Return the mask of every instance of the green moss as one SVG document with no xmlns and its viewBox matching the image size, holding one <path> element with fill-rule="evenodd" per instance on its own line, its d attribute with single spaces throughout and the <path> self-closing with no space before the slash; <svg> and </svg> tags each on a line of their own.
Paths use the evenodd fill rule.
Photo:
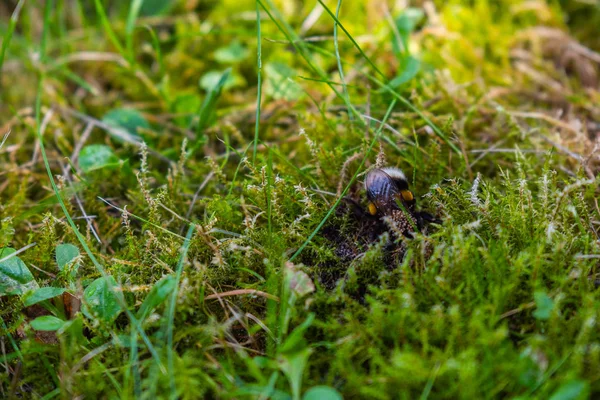
<svg viewBox="0 0 600 400">
<path fill-rule="evenodd" d="M 598 90 L 597 39 L 591 32 L 599 13 L 589 5 L 520 1 L 434 2 L 421 9 L 391 7 L 386 13 L 364 1 L 341 4 L 337 60 L 333 38 L 334 20 L 327 10 L 318 18 L 311 4 L 259 1 L 262 92 L 260 119 L 256 125 L 258 49 L 254 2 L 168 2 L 163 10 L 144 9 L 144 16 L 132 20 L 127 2 L 99 2 L 109 19 L 103 21 L 94 3 L 76 2 L 73 8 L 58 0 L 45 19 L 34 3 L 24 2 L 0 70 L 0 135 L 11 132 L 0 150 L 0 247 L 25 248 L 19 255 L 36 280 L 28 285 L 64 287 L 70 293 L 26 308 L 19 297 L 0 294 L 3 346 L 1 360 L 10 372 L 0 378 L 1 393 L 6 397 L 171 398 L 300 398 L 309 388 L 326 384 L 348 398 L 585 398 L 600 393 L 600 337 L 598 333 L 598 182 Z M 360 214 L 367 205 L 362 183 L 366 169 L 383 165 L 404 169 L 419 208 L 441 219 L 410 239 L 397 236 L 386 224 Z M 112 323 L 88 318 L 79 311 L 85 288 L 102 275 L 98 263 L 113 277 L 131 315 L 144 318 L 137 324 L 123 311 Z M 35 99 L 39 96 L 44 149 L 62 201 L 89 248 L 89 254 L 67 221 L 41 161 L 35 114 Z M 59 273 L 54 254 L 58 244 L 75 244 L 83 256 L 75 281 Z M 103 116 L 123 117 L 122 109 L 134 110 L 137 129 L 126 138 L 117 124 L 103 125 Z M 29 323 L 36 317 L 51 314 L 66 322 L 58 332 L 35 332 Z M 211 92 L 208 85 L 228 67 L 236 83 Z M 0 32 L 6 33 L 16 1 L 0 5 Z M 176 298 L 164 281 L 175 277 L 178 266 L 183 267 Z M 191 223 L 195 229 L 188 243 L 183 238 Z M 576 38 L 590 49 L 577 48 L 569 38 Z M 103 149 L 104 159 L 94 158 L 93 149 Z M 346 199 L 332 210 L 347 185 Z M 380 84 L 394 81 L 394 93 Z M 41 36 L 48 42 L 40 59 Z"/>
</svg>

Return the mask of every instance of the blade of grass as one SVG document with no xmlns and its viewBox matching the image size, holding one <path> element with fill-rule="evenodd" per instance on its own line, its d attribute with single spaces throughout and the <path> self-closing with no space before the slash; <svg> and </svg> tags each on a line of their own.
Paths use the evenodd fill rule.
<svg viewBox="0 0 600 400">
<path fill-rule="evenodd" d="M 277 149 L 273 148 L 269 148 L 269 151 L 287 165 L 293 170 L 300 176 L 301 176 L 308 181 L 310 181 L 313 185 L 318 186 L 317 182 L 311 175 L 304 172 L 296 165 L 289 160 L 287 156 L 280 153 Z"/>
<path fill-rule="evenodd" d="M 428 380 L 426 384 L 420 397 L 420 400 L 427 400 L 428 397 L 431 392 L 434 383 L 438 373 L 442 365 L 438 362 L 434 370 Z"/>
<path fill-rule="evenodd" d="M 354 182 L 371 152 L 374 145 L 379 140 L 380 134 L 396 103 L 396 100 L 393 100 L 388 109 L 369 146 L 366 153 L 362 159 L 360 164 L 353 176 L 333 205 L 319 224 L 302 244 L 294 254 L 290 257 L 290 261 L 292 261 L 300 254 L 313 238 L 320 230 L 335 210 Z"/>
<path fill-rule="evenodd" d="M 133 37 L 135 30 L 135 25 L 142 5 L 144 0 L 133 0 L 130 7 L 126 22 L 125 35 L 126 33 L 126 44 L 128 59 L 132 66 L 135 62 L 135 53 L 133 47 Z"/>
<path fill-rule="evenodd" d="M 41 396 L 41 400 L 49 400 L 57 396 L 61 393 L 61 389 L 59 388 L 55 388 L 57 389 L 52 390 L 42 397 Z"/>
<path fill-rule="evenodd" d="M 346 83 L 338 82 L 330 80 L 322 80 L 324 79 L 306 77 L 301 75 L 296 76 L 300 79 L 308 81 L 312 81 L 317 82 L 329 84 L 340 86 L 344 86 L 347 88 L 358 88 L 358 85 L 350 85 Z"/>
<path fill-rule="evenodd" d="M 347 100 L 348 104 L 350 102 L 347 88 L 346 84 L 339 50 L 338 35 L 338 24 L 336 21 L 334 24 L 334 32 L 333 30 L 334 38 L 334 47 L 336 56 L 339 75 L 343 90 L 343 94 Z M 342 0 L 338 0 L 336 10 L 336 19 L 338 19 L 342 3 Z M 350 109 L 348 109 L 348 113 L 350 120 L 353 120 L 353 116 Z"/>
<path fill-rule="evenodd" d="M 462 151 L 455 145 L 449 139 L 436 125 L 408 100 L 388 85 L 386 77 L 363 51 L 362 49 L 332 11 L 324 4 L 322 0 L 317 0 L 335 22 L 344 32 L 368 64 L 382 77 L 383 81 L 371 76 L 366 76 L 376 83 L 386 91 L 391 94 L 404 105 L 417 114 L 433 129 L 437 136 L 444 140 L 449 147 L 464 159 Z"/>
<path fill-rule="evenodd" d="M 374 82 L 391 94 L 399 101 L 418 115 L 424 120 L 445 143 L 463 159 L 465 154 L 453 143 L 449 139 L 440 129 L 440 128 L 435 124 L 408 100 L 388 85 L 380 80 L 370 75 L 366 74 L 367 78 Z M 285 35 L 287 40 L 292 44 L 307 63 L 311 69 L 319 75 L 323 81 L 328 81 L 327 77 L 321 69 L 316 66 L 308 57 L 305 43 L 297 37 L 289 25 L 283 19 L 280 25 L 271 13 L 260 0 L 257 0 L 281 32 Z M 370 59 L 362 50 L 358 44 L 332 12 L 319 0 L 323 7 L 346 34 L 358 50 L 362 56 L 372 67 L 377 73 L 385 79 L 386 78 Z M 348 105 L 344 96 L 339 93 L 331 83 L 327 83 L 331 90 Z M 354 114 L 361 116 L 352 105 L 349 109 Z M 266 0 L 276 13 L 279 13 L 269 0 Z M 365 127 L 366 123 L 360 117 L 361 127 Z M 285 31 L 281 25 L 287 26 Z"/>
<path fill-rule="evenodd" d="M 118 382 L 114 376 L 108 368 L 99 360 L 95 358 L 93 360 L 106 376 L 113 386 L 115 390 L 117 395 L 116 397 L 121 399 L 123 398 L 121 385 Z"/>
<path fill-rule="evenodd" d="M 234 151 L 238 155 L 240 159 L 234 172 L 234 174 L 230 184 L 230 187 L 228 192 L 227 197 L 230 197 L 233 192 L 235 183 L 237 179 L 238 174 L 247 153 L 251 145 L 252 144 L 248 144 L 243 153 L 241 155 L 235 148 Z"/>
<path fill-rule="evenodd" d="M 316 186 L 317 184 L 314 178 L 300 169 L 297 165 L 289 161 L 287 157 L 278 152 L 275 148 L 271 148 L 267 146 L 268 151 L 272 153 L 291 168 L 299 175 L 309 181 Z M 252 142 L 245 148 L 243 153 L 239 153 L 238 149 L 231 148 L 236 154 L 240 159 L 234 172 L 234 173 L 227 196 L 230 197 L 233 192 L 238 175 L 245 157 L 249 149 L 252 144 Z"/>
<path fill-rule="evenodd" d="M 7 326 L 2 316 L 0 316 L 0 320 L 2 324 L 2 328 L 6 333 L 6 335 L 9 339 L 10 343 L 18 357 L 22 362 L 24 362 L 24 358 L 16 342 L 13 337 L 13 336 L 9 331 Z M 9 362 L 5 358 L 4 362 Z"/>
<path fill-rule="evenodd" d="M 256 2 L 257 35 L 257 89 L 256 112 L 255 134 L 254 138 L 253 153 L 253 164 L 255 163 L 259 134 L 261 108 L 262 86 L 262 54 L 261 31 L 261 20 L 259 3 Z"/>
<path fill-rule="evenodd" d="M 48 372 L 54 383 L 56 387 L 60 386 L 60 382 L 56 373 L 55 369 L 50 363 L 46 355 L 42 353 L 41 355 L 40 353 L 40 358 L 42 361 L 42 363 Z"/>
<path fill-rule="evenodd" d="M 90 85 L 82 78 L 78 75 L 74 73 L 66 67 L 64 67 L 60 69 L 59 68 L 58 73 L 62 75 L 76 84 L 80 86 L 92 95 L 95 96 L 99 95 L 97 89 Z"/>
<path fill-rule="evenodd" d="M 357 49 L 361 55 L 373 69 L 376 72 L 383 78 L 385 79 L 385 76 L 378 68 L 363 51 L 362 49 L 354 39 L 351 34 L 350 34 L 339 20 L 336 15 L 334 15 L 330 9 L 324 4 L 322 0 L 317 0 L 329 15 L 333 18 L 336 25 L 334 26 L 339 26 Z"/>
<path fill-rule="evenodd" d="M 129 310 L 121 290 L 116 290 L 108 278 L 109 276 L 105 269 L 98 261 L 88 245 L 84 237 L 75 224 L 61 196 L 53 176 L 45 148 L 43 134 L 42 135 L 41 106 L 45 76 L 45 72 L 41 70 L 37 90 L 35 109 L 36 135 L 39 142 L 40 150 L 50 183 L 69 225 L 92 262 L 105 280 L 108 287 L 127 316 L 142 338 L 148 349 L 154 358 L 160 369 L 164 371 L 164 367 L 157 352 L 142 328 L 140 323 Z M 48 0 L 45 5 L 40 48 L 40 61 L 43 66 L 47 58 L 46 49 L 48 38 L 50 16 L 53 4 L 53 0 Z"/>
<path fill-rule="evenodd" d="M 569 352 L 551 368 L 546 373 L 537 383 L 534 387 L 531 388 L 527 394 L 530 396 L 534 393 L 545 384 L 548 380 L 550 378 L 563 366 L 566 361 L 570 358 L 574 351 L 572 348 Z"/>
<path fill-rule="evenodd" d="M 438 126 L 434 123 L 409 101 L 386 83 L 370 75 L 365 74 L 367 78 L 375 83 L 393 96 L 403 104 L 422 118 L 446 144 L 462 158 L 464 159 L 464 155 L 456 145 L 450 141 L 448 137 L 442 132 Z M 337 96 L 345 100 L 329 81 L 314 65 L 308 58 L 305 51 L 301 51 L 307 46 L 316 50 L 321 54 L 329 55 L 338 59 L 335 54 L 332 54 L 323 49 L 319 49 L 309 44 L 306 44 L 298 38 L 292 39 L 291 34 L 284 30 L 271 14 L 269 10 L 261 3 L 262 6 L 281 32 L 285 35 L 288 42 L 294 46 L 312 69 L 321 76 L 322 81 L 326 83 L 335 92 Z M 358 44 L 332 12 L 319 0 L 321 4 L 328 13 L 346 34 L 362 56 L 381 77 L 386 78 L 370 59 L 362 50 Z M 352 107 L 352 113 L 357 114 L 359 113 Z"/>
<path fill-rule="evenodd" d="M 139 370 L 139 366 L 136 360 L 138 360 L 138 352 L 137 335 L 135 329 L 131 329 L 130 333 L 131 347 L 130 355 L 129 360 L 130 368 L 126 368 L 125 372 L 124 381 L 124 387 L 129 387 L 128 383 L 130 379 L 130 375 L 133 375 L 133 381 L 135 398 L 141 398 L 142 394 L 141 383 L 141 375 Z"/>
<path fill-rule="evenodd" d="M 411 103 L 411 102 L 388 85 L 377 79 L 373 77 L 367 77 L 375 82 L 408 108 L 414 112 L 430 126 L 438 137 L 444 141 L 450 148 L 458 154 L 461 159 L 464 159 L 464 155 L 462 151 L 446 136 L 436 124 L 432 121 L 420 110 Z"/>
<path fill-rule="evenodd" d="M 265 191 L 267 207 L 267 220 L 269 240 L 269 247 L 272 243 L 272 233 L 273 235 L 272 226 L 272 201 L 273 175 L 273 157 L 271 151 L 268 152 L 267 169 L 267 190 Z"/>
<path fill-rule="evenodd" d="M 208 125 L 210 121 L 209 120 L 216 108 L 216 104 L 218 100 L 221 95 L 223 87 L 228 79 L 231 72 L 231 68 L 228 68 L 221 76 L 217 84 L 210 90 L 205 99 L 200 109 L 199 114 L 199 119 L 197 128 L 196 133 L 196 140 L 200 140 L 202 134 L 204 130 Z"/>
<path fill-rule="evenodd" d="M 4 35 L 2 42 L 2 46 L 0 49 L 0 85 L 2 81 L 2 69 L 5 57 L 5 55 L 12 38 L 20 12 L 24 3 L 24 0 L 20 0 L 17 4 L 11 16 L 7 31 Z"/>
<path fill-rule="evenodd" d="M 261 0 L 257 0 L 257 1 L 265 11 L 271 20 L 276 26 L 285 36 L 289 43 L 292 44 L 308 65 L 327 84 L 337 97 L 341 99 L 352 113 L 358 116 L 359 112 L 355 108 L 333 85 L 327 82 L 329 80 L 326 74 L 317 64 L 313 63 L 309 56 L 307 54 L 308 52 L 303 41 L 299 39 L 289 24 L 282 17 L 277 9 L 270 0 L 266 0 L 269 5 L 277 15 L 278 19 L 277 20 Z M 361 127 L 365 127 L 365 123 L 359 118 Z"/>
<path fill-rule="evenodd" d="M 175 382 L 175 374 L 173 350 L 173 330 L 175 310 L 178 292 L 185 259 L 189 248 L 192 235 L 195 229 L 195 225 L 191 224 L 189 228 L 184 242 L 181 249 L 181 255 L 176 270 L 175 287 L 171 295 L 167 316 L 167 354 L 169 379 L 171 391 L 170 398 L 175 400 L 177 397 Z"/>
<path fill-rule="evenodd" d="M 112 28 L 107 16 L 106 12 L 100 0 L 94 0 L 95 7 L 97 12 L 100 19 L 101 24 L 105 31 L 109 39 L 115 47 L 120 54 L 125 57 L 125 51 Z"/>
<path fill-rule="evenodd" d="M 462 158 L 464 158 L 463 152 L 454 145 L 440 129 L 437 125 L 426 116 L 408 100 L 394 89 L 382 81 L 368 74 L 363 75 L 377 85 L 397 99 L 414 112 L 422 119 L 433 129 L 435 134 L 443 140 Z M 335 54 L 322 48 L 306 42 L 306 46 L 317 53 L 327 57 L 336 58 Z M 334 85 L 338 85 L 341 83 L 333 82 L 329 82 Z M 307 77 L 300 77 L 303 79 L 307 80 Z M 345 63 L 343 59 L 341 63 Z M 310 79 L 316 81 L 318 79 Z M 326 83 L 323 80 L 318 80 Z"/>
<path fill-rule="evenodd" d="M 161 50 L 159 38 L 153 28 L 149 25 L 145 25 L 144 28 L 151 34 L 152 44 L 156 54 L 157 60 L 159 67 L 159 71 L 158 73 L 161 79 L 165 76 L 166 68 L 164 62 L 164 58 Z"/>
<path fill-rule="evenodd" d="M 80 27 L 84 27 L 89 25 L 88 20 L 89 15 L 87 15 L 86 11 L 83 6 L 81 1 L 77 1 L 73 2 L 76 10 L 72 10 L 73 14 L 77 16 L 76 18 L 80 21 Z"/>
</svg>

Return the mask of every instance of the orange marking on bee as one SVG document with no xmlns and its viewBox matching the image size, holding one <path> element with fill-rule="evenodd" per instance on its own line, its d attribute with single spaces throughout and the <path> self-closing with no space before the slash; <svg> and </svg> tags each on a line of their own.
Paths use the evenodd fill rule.
<svg viewBox="0 0 600 400">
<path fill-rule="evenodd" d="M 411 201 L 415 198 L 414 197 L 411 191 L 407 190 L 402 190 L 401 193 L 402 198 L 406 201 Z"/>
<path fill-rule="evenodd" d="M 371 215 L 375 215 L 377 213 L 377 209 L 374 203 L 369 203 L 368 208 L 368 210 Z"/>
</svg>

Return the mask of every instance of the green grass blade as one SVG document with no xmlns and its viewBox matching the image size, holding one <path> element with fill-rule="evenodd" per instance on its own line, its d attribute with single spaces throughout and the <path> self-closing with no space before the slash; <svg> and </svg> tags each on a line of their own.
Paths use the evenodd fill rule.
<svg viewBox="0 0 600 400">
<path fill-rule="evenodd" d="M 370 77 L 371 81 L 372 80 L 380 86 L 413 112 L 414 112 L 428 124 L 434 131 L 437 136 L 441 139 L 454 151 L 462 158 L 464 159 L 464 155 L 462 151 L 446 136 L 436 124 L 432 121 L 420 110 L 416 107 L 407 99 L 391 87 L 376 78 Z"/>
<path fill-rule="evenodd" d="M 135 63 L 134 39 L 134 35 L 136 22 L 142 5 L 145 0 L 133 0 L 130 6 L 129 11 L 126 22 L 126 27 L 125 31 L 126 37 L 126 44 L 128 59 L 131 64 Z"/>
<path fill-rule="evenodd" d="M 2 46 L 0 49 L 0 85 L 2 81 L 2 69 L 6 53 L 12 38 L 20 12 L 24 3 L 24 0 L 20 0 L 17 4 L 11 16 L 7 31 L 4 35 L 2 42 Z"/>
<path fill-rule="evenodd" d="M 129 310 L 126 302 L 121 291 L 117 291 L 108 278 L 109 276 L 104 268 L 98 261 L 88 245 L 85 238 L 81 233 L 75 224 L 61 196 L 53 176 L 45 148 L 43 135 L 41 129 L 42 125 L 41 120 L 41 106 L 45 75 L 42 70 L 39 79 L 35 107 L 36 134 L 39 142 L 40 150 L 51 186 L 58 200 L 60 206 L 70 227 L 92 262 L 96 268 L 101 274 L 106 281 L 108 286 L 132 324 L 136 329 L 142 338 L 148 349 L 161 369 L 165 370 L 154 347 L 143 330 L 140 323 Z M 53 0 L 48 0 L 45 6 L 44 13 L 44 19 L 40 50 L 40 60 L 43 65 L 47 58 L 46 50 L 47 46 L 50 14 L 52 9 L 53 4 Z"/>
<path fill-rule="evenodd" d="M 253 153 L 253 163 L 255 163 L 256 156 L 259 136 L 261 108 L 262 86 L 262 54 L 261 31 L 261 20 L 259 3 L 257 1 L 256 6 L 257 32 L 257 89 L 256 112 L 255 134 L 254 136 Z"/>
<path fill-rule="evenodd" d="M 196 134 L 196 139 L 200 140 L 203 134 L 205 128 L 209 126 L 212 117 L 216 109 L 216 104 L 221 95 L 223 88 L 229 77 L 231 72 L 231 68 L 228 68 L 221 76 L 217 84 L 208 93 L 203 103 L 199 112 L 199 119 Z"/>
<path fill-rule="evenodd" d="M 164 61 L 164 57 L 161 48 L 159 39 L 154 29 L 149 25 L 145 25 L 144 28 L 151 34 L 152 44 L 156 54 L 157 60 L 159 67 L 159 75 L 162 79 L 166 73 L 166 69 Z"/>
<path fill-rule="evenodd" d="M 175 288 L 171 295 L 167 316 L 167 336 L 167 350 L 168 370 L 171 392 L 170 399 L 176 399 L 177 397 L 175 383 L 175 375 L 173 341 L 173 331 L 175 310 L 179 286 L 186 257 L 195 228 L 195 225 L 191 224 L 189 228 L 184 242 L 181 249 L 181 254 L 176 271 L 176 279 Z"/>
<path fill-rule="evenodd" d="M 57 389 L 52 390 L 42 397 L 41 396 L 41 400 L 49 400 L 59 395 L 61 391 L 61 389 L 59 388 L 55 388 Z"/>
<path fill-rule="evenodd" d="M 350 101 L 344 75 L 341 59 L 339 49 L 338 28 L 338 24 L 336 21 L 334 24 L 334 46 L 337 62 L 338 70 L 340 77 L 341 84 L 343 89 L 343 94 L 349 104 Z M 342 0 L 338 0 L 336 10 L 336 20 L 340 19 L 339 18 L 339 14 L 342 4 Z M 351 119 L 353 116 L 350 109 L 348 109 L 348 114 Z"/>
<path fill-rule="evenodd" d="M 363 126 L 367 124 L 363 120 L 362 116 L 349 102 L 342 94 L 337 91 L 332 83 L 330 83 L 323 71 L 313 64 L 308 57 L 306 48 L 303 42 L 293 34 L 292 30 L 284 21 L 280 25 L 271 13 L 260 0 L 257 0 L 265 10 L 271 19 L 285 36 L 290 43 L 297 49 L 299 54 L 304 58 L 307 63 L 321 78 L 333 90 L 335 94 L 345 102 L 351 113 L 359 117 Z M 434 130 L 435 134 L 439 137 L 454 151 L 463 159 L 464 155 L 460 150 L 441 130 L 438 126 L 408 100 L 384 82 L 372 76 L 367 75 L 368 79 L 374 82 L 383 88 L 409 109 L 417 114 Z M 345 28 L 334 14 L 319 0 L 319 2 L 349 38 L 361 55 L 377 73 L 385 79 L 383 74 L 363 51 L 358 44 Z M 286 26 L 287 30 L 282 27 L 282 25 Z"/>
<path fill-rule="evenodd" d="M 14 339 L 13 335 L 8 331 L 8 328 L 2 316 L 0 316 L 0 320 L 2 325 L 2 329 L 6 332 L 6 335 L 9 339 L 10 343 L 19 359 L 23 362 L 24 358 L 22 353 L 19 348 L 18 345 Z M 4 356 L 4 363 L 8 362 Z"/>
<path fill-rule="evenodd" d="M 368 78 L 376 83 L 386 91 L 394 96 L 398 101 L 417 114 L 433 129 L 437 136 L 441 138 L 445 143 L 463 159 L 464 155 L 456 145 L 450 141 L 448 137 L 442 132 L 436 124 L 435 124 L 416 107 L 408 100 L 391 87 L 388 84 L 385 76 L 364 52 L 352 36 L 341 23 L 335 14 L 320 0 L 317 0 L 334 21 L 336 25 L 341 28 L 365 60 L 386 82 L 380 80 L 369 75 Z M 340 59 L 336 52 L 338 60 Z"/>
<path fill-rule="evenodd" d="M 385 78 L 385 76 L 363 51 L 362 49 L 354 39 L 352 36 L 341 23 L 335 14 L 324 4 L 322 0 L 318 0 L 319 3 L 332 18 L 334 19 L 336 26 L 339 26 L 350 40 L 357 49 L 361 55 L 373 69 L 375 71 L 382 77 Z"/>
<path fill-rule="evenodd" d="M 103 28 L 109 39 L 115 47 L 119 53 L 125 57 L 126 56 L 125 51 L 123 47 L 112 28 L 109 20 L 105 10 L 100 0 L 94 0 L 95 7 L 101 22 Z"/>
<path fill-rule="evenodd" d="M 335 93 L 337 97 L 341 99 L 349 110 L 358 117 L 362 127 L 366 126 L 362 118 L 360 118 L 360 114 L 356 109 L 331 83 L 327 83 L 329 79 L 324 71 L 310 59 L 307 49 L 303 41 L 299 39 L 287 22 L 281 18 L 278 11 L 270 1 L 266 0 L 273 11 L 273 12 L 260 0 L 257 1 L 265 11 L 271 20 L 303 58 L 307 64 L 322 80 L 328 84 L 329 88 Z M 274 13 L 278 14 L 278 19 L 275 18 Z"/>
</svg>

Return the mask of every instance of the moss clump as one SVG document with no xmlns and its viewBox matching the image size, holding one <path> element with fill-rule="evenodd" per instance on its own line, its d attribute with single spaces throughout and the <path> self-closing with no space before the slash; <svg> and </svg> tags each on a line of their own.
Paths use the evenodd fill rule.
<svg viewBox="0 0 600 400">
<path fill-rule="evenodd" d="M 310 398 L 310 392 L 333 398 L 584 398 L 600 393 L 600 337 L 597 330 L 600 209 L 597 203 L 600 130 L 598 40 L 592 33 L 599 14 L 592 6 L 558 2 L 433 2 L 384 10 L 368 2 L 342 2 L 339 11 L 323 5 L 265 1 L 254 2 L 143 2 L 92 2 L 55 0 L 41 8 L 29 2 L 8 1 L 0 4 L 0 121 L 0 308 L 4 373 L 0 378 L 1 397 L 178 398 Z M 384 222 L 365 218 L 355 209 L 366 205 L 362 182 L 366 170 L 387 165 L 403 168 L 419 206 L 441 219 L 410 239 L 397 237 Z"/>
</svg>

